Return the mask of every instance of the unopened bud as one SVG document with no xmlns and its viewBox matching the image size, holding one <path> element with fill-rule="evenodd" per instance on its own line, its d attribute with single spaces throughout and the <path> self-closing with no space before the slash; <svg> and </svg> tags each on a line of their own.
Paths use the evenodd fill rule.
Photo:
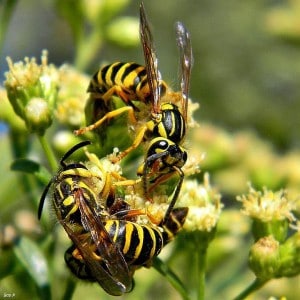
<svg viewBox="0 0 300 300">
<path fill-rule="evenodd" d="M 280 266 L 280 259 L 279 242 L 275 240 L 272 236 L 268 236 L 260 239 L 252 246 L 250 251 L 249 258 L 249 265 L 252 270 L 259 279 L 264 280 L 268 280 L 276 277 L 278 270 Z"/>
</svg>

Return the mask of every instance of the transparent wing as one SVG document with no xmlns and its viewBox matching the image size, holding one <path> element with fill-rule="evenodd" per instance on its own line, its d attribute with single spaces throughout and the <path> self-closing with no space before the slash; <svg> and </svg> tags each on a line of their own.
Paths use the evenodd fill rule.
<svg viewBox="0 0 300 300">
<path fill-rule="evenodd" d="M 143 3 L 141 3 L 140 8 L 140 37 L 143 49 L 147 74 L 147 77 L 151 95 L 150 95 L 152 103 L 152 109 L 154 113 L 160 113 L 160 86 L 161 76 L 158 70 L 156 53 L 155 52 L 152 35 L 149 23 L 147 19 Z"/>
<path fill-rule="evenodd" d="M 109 271 L 104 267 L 103 261 L 96 260 L 93 258 L 94 254 L 89 246 L 89 245 L 83 243 L 82 239 L 79 238 L 78 234 L 74 233 L 71 227 L 66 223 L 62 221 L 64 228 L 72 241 L 82 256 L 85 264 L 89 269 L 93 277 L 107 293 L 115 296 L 119 296 L 123 294 L 128 291 L 128 287 L 123 284 L 120 280 L 111 275 Z M 130 289 L 131 291 L 131 286 Z"/>
<path fill-rule="evenodd" d="M 183 24 L 180 22 L 176 22 L 175 27 L 177 39 L 177 43 L 180 53 L 180 68 L 182 100 L 182 110 L 185 120 L 187 120 L 188 99 L 189 95 L 189 91 L 191 72 L 193 61 L 192 47 L 191 45 L 190 34 Z"/>
<path fill-rule="evenodd" d="M 101 262 L 92 258 L 93 251 L 88 247 L 84 247 L 82 243 L 70 226 L 68 226 L 66 222 L 62 222 L 63 225 L 69 236 L 82 255 L 86 264 L 97 281 L 108 293 L 115 295 L 120 295 L 131 290 L 132 288 L 132 277 L 129 272 L 127 264 L 122 253 L 115 243 L 113 242 L 105 228 L 101 219 L 86 200 L 82 192 L 78 189 L 75 199 L 80 211 L 82 224 L 86 231 L 90 233 L 92 241 L 95 245 L 99 256 L 101 257 Z"/>
</svg>

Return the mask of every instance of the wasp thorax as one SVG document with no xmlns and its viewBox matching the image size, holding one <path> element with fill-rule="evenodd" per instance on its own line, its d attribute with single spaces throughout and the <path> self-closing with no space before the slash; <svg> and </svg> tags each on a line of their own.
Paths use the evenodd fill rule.
<svg viewBox="0 0 300 300">
<path fill-rule="evenodd" d="M 161 112 L 152 112 L 151 115 L 152 120 L 156 123 L 157 123 L 161 122 L 162 118 L 162 116 Z"/>
</svg>

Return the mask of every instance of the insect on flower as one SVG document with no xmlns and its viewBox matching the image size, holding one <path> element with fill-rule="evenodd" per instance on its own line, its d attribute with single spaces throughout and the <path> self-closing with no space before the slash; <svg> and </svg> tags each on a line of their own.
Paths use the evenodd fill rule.
<svg viewBox="0 0 300 300">
<path fill-rule="evenodd" d="M 143 2 L 140 6 L 140 34 L 145 60 L 145 67 L 134 63 L 117 62 L 102 68 L 93 76 L 87 91 L 91 94 L 86 110 L 95 116 L 101 116 L 98 120 L 86 127 L 75 131 L 77 135 L 95 129 L 115 117 L 125 112 L 129 114 L 129 119 L 136 132 L 132 145 L 118 154 L 114 161 L 119 161 L 139 146 L 144 140 L 148 141 L 144 162 L 138 169 L 138 175 L 142 176 L 145 197 L 149 199 L 149 182 L 153 183 L 151 190 L 175 174 L 179 174 L 179 181 L 174 191 L 169 210 L 165 217 L 172 211 L 178 197 L 185 173 L 181 170 L 187 159 L 187 153 L 181 146 L 184 140 L 186 133 L 188 109 L 188 98 L 191 69 L 193 60 L 190 34 L 181 22 L 177 22 L 175 26 L 178 46 L 180 53 L 181 85 L 181 90 L 177 92 L 172 91 L 162 79 L 158 68 L 156 55 L 149 23 L 146 16 Z M 112 109 L 112 96 L 119 96 L 126 105 L 117 109 Z M 141 110 L 137 107 L 139 102 L 145 104 Z M 146 120 L 144 110 L 146 110 Z"/>
<path fill-rule="evenodd" d="M 66 163 L 66 161 L 74 152 L 91 143 L 86 141 L 73 146 L 61 159 L 61 168 L 46 187 L 42 195 L 38 212 L 38 217 L 40 218 L 46 196 L 51 189 L 53 205 L 58 219 L 71 240 L 72 244 L 65 253 L 65 260 L 70 269 L 78 278 L 96 282 L 110 295 L 121 295 L 131 291 L 133 287 L 133 275 L 136 269 L 142 266 L 150 266 L 153 258 L 157 256 L 165 245 L 171 240 L 183 226 L 188 211 L 186 207 L 172 209 L 166 221 L 165 217 L 160 224 L 138 224 L 137 216 L 148 213 L 143 209 L 132 209 L 122 198 L 115 196 L 114 184 L 118 184 L 119 177 L 116 182 L 110 178 L 112 174 L 107 173 L 103 170 L 97 172 L 84 163 Z"/>
</svg>

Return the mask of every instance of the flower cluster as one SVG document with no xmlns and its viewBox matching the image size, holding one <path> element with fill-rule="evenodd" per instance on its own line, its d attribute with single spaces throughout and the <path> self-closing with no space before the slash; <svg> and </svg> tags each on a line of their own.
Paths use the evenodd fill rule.
<svg viewBox="0 0 300 300">
<path fill-rule="evenodd" d="M 86 100 L 85 89 L 88 82 L 88 77 L 78 72 L 70 66 L 64 65 L 60 68 L 48 63 L 48 56 L 47 51 L 43 51 L 41 58 L 41 64 L 37 63 L 35 58 L 30 59 L 27 57 L 22 61 L 14 63 L 11 58 L 7 58 L 9 70 L 5 75 L 6 77 L 5 85 L 7 93 L 7 97 L 13 108 L 16 115 L 20 117 L 25 123 L 28 131 L 40 135 L 44 135 L 45 131 L 50 127 L 55 118 L 59 123 L 72 127 L 84 125 L 84 117 L 83 112 Z M 8 120 L 9 124 L 14 125 L 13 119 L 8 116 L 3 117 Z M 5 94 L 2 98 L 5 102 Z"/>
<path fill-rule="evenodd" d="M 251 248 L 249 256 L 249 265 L 255 274 L 260 280 L 264 281 L 285 276 L 294 276 L 300 272 L 300 262 L 299 258 L 300 250 L 300 232 L 298 227 L 293 225 L 296 219 L 292 211 L 295 209 L 295 202 L 290 199 L 286 191 L 282 191 L 272 192 L 265 188 L 263 192 L 257 191 L 249 185 L 249 194 L 237 197 L 237 200 L 242 202 L 243 206 L 242 212 L 252 218 L 252 233 L 256 241 Z M 293 228 L 297 230 L 292 234 L 289 233 L 289 228 Z"/>
<path fill-rule="evenodd" d="M 186 180 L 183 184 L 182 190 L 180 198 L 178 202 L 178 206 L 185 206 L 189 208 L 189 212 L 186 221 L 184 225 L 184 229 L 191 231 L 199 230 L 200 231 L 211 232 L 216 226 L 218 222 L 221 212 L 223 206 L 221 202 L 221 196 L 216 190 L 211 187 L 208 174 L 205 174 L 204 179 L 204 183 L 200 184 L 195 180 Z"/>
<path fill-rule="evenodd" d="M 292 211 L 295 207 L 295 202 L 290 201 L 287 196 L 287 191 L 281 190 L 277 192 L 274 192 L 265 188 L 264 188 L 263 192 L 257 191 L 249 184 L 249 193 L 246 195 L 238 196 L 237 200 L 242 202 L 243 206 L 243 213 L 251 217 L 252 218 L 261 220 L 263 222 L 267 222 L 275 220 L 279 220 L 278 221 L 286 219 L 294 222 L 295 218 Z"/>
<path fill-rule="evenodd" d="M 13 63 L 10 58 L 7 59 L 10 71 L 5 74 L 6 76 L 5 86 L 7 91 L 7 96 L 11 103 L 16 114 L 25 121 L 27 128 L 30 132 L 35 132 L 40 135 L 43 135 L 45 131 L 52 124 L 52 112 L 56 99 L 59 80 L 59 74 L 54 66 L 47 64 L 47 52 L 44 50 L 41 60 L 41 65 L 38 65 L 34 59 L 25 58 L 23 62 Z"/>
</svg>

